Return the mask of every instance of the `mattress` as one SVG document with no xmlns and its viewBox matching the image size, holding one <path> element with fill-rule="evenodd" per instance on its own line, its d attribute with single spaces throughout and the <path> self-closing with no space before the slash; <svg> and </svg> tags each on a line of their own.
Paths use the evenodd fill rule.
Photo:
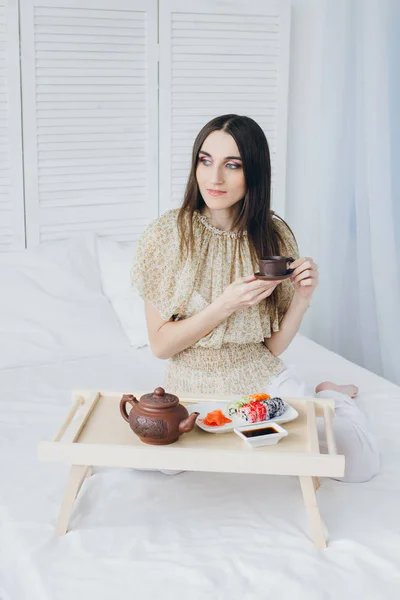
<svg viewBox="0 0 400 600">
<path fill-rule="evenodd" d="M 359 598 L 392 600 L 400 596 L 400 522 L 397 509 L 400 484 L 400 388 L 299 335 L 282 357 L 288 365 L 296 365 L 299 376 L 314 384 L 327 379 L 342 383 L 355 383 L 361 388 L 357 401 L 369 417 L 378 438 L 382 459 L 381 472 L 369 483 L 351 484 L 325 479 L 318 492 L 320 510 L 330 533 L 329 546 L 323 553 L 316 550 L 309 535 L 308 522 L 297 478 L 188 472 L 171 477 L 159 472 L 124 469 L 96 468 L 92 477 L 86 481 L 76 501 L 67 535 L 59 538 L 53 533 L 69 469 L 63 465 L 40 463 L 36 457 L 37 442 L 52 438 L 70 407 L 71 388 L 136 389 L 151 390 L 162 383 L 166 363 L 153 357 L 149 348 L 125 349 L 109 355 L 31 367 L 0 370 L 0 600 L 120 600 L 164 598 L 213 599 L 297 598 L 310 600 Z"/>
</svg>

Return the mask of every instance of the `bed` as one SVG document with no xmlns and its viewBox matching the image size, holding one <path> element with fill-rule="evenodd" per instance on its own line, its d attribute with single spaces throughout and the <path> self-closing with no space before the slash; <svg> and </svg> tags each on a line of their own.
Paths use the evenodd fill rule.
<svg viewBox="0 0 400 600">
<path fill-rule="evenodd" d="M 0 333 L 3 341 L 0 361 L 0 600 L 116 600 L 166 598 L 204 599 L 305 598 L 309 600 L 360 598 L 392 600 L 400 596 L 400 522 L 398 515 L 400 471 L 400 388 L 298 334 L 282 358 L 296 367 L 299 375 L 314 384 L 329 378 L 342 383 L 354 382 L 361 388 L 357 401 L 368 414 L 379 441 L 382 463 L 380 474 L 368 483 L 350 484 L 324 479 L 318 492 L 320 508 L 329 531 L 329 547 L 323 552 L 316 550 L 310 538 L 297 478 L 186 472 L 172 477 L 159 472 L 98 468 L 85 483 L 77 499 L 67 536 L 55 537 L 54 530 L 67 476 L 66 466 L 38 462 L 36 455 L 37 442 L 53 437 L 71 405 L 72 388 L 133 389 L 152 390 L 162 382 L 166 363 L 153 357 L 139 323 L 128 323 L 133 301 L 124 282 L 116 285 L 116 273 L 123 272 L 133 249 L 104 241 L 83 241 L 58 243 L 50 248 L 0 258 L 0 275 L 5 286 L 0 304 Z"/>
</svg>

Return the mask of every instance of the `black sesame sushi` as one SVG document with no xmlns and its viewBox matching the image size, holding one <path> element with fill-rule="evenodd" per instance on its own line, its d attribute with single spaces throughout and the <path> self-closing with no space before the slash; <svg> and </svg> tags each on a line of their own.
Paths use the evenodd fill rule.
<svg viewBox="0 0 400 600">
<path fill-rule="evenodd" d="M 266 407 L 268 411 L 268 419 L 272 419 L 276 418 L 280 416 L 286 411 L 287 405 L 281 398 L 276 397 L 268 400 L 261 401 Z"/>
</svg>

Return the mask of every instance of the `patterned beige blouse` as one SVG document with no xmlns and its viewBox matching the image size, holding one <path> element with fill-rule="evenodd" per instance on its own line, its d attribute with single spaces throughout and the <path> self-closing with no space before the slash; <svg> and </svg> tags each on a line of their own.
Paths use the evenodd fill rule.
<svg viewBox="0 0 400 600">
<path fill-rule="evenodd" d="M 217 298 L 234 279 L 254 274 L 257 266 L 252 263 L 247 233 L 240 235 L 236 232 L 220 230 L 213 226 L 205 215 L 195 212 L 193 219 L 193 230 L 195 241 L 195 252 L 190 260 L 180 252 L 179 234 L 177 226 L 178 208 L 164 214 L 148 226 L 139 241 L 131 274 L 134 288 L 159 311 L 162 320 L 185 319 L 200 311 Z M 281 282 L 282 292 L 280 304 L 272 315 L 265 300 L 256 306 L 237 311 L 191 347 L 173 356 L 169 361 L 164 386 L 171 393 L 241 394 L 261 392 L 282 369 L 283 362 L 269 351 L 263 341 L 279 329 L 279 324 L 290 304 L 293 294 L 293 287 L 289 279 Z M 285 224 L 278 218 L 274 217 L 274 223 L 285 241 L 285 248 L 281 248 L 281 255 L 299 257 L 296 242 Z"/>
</svg>

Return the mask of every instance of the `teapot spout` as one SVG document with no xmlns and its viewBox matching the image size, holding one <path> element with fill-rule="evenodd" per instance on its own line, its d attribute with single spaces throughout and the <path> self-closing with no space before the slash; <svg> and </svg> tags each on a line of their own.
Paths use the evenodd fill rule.
<svg viewBox="0 0 400 600">
<path fill-rule="evenodd" d="M 179 424 L 179 432 L 181 433 L 185 433 L 190 432 L 193 428 L 195 424 L 196 419 L 199 414 L 199 412 L 192 412 L 186 419 L 182 420 Z"/>
</svg>

